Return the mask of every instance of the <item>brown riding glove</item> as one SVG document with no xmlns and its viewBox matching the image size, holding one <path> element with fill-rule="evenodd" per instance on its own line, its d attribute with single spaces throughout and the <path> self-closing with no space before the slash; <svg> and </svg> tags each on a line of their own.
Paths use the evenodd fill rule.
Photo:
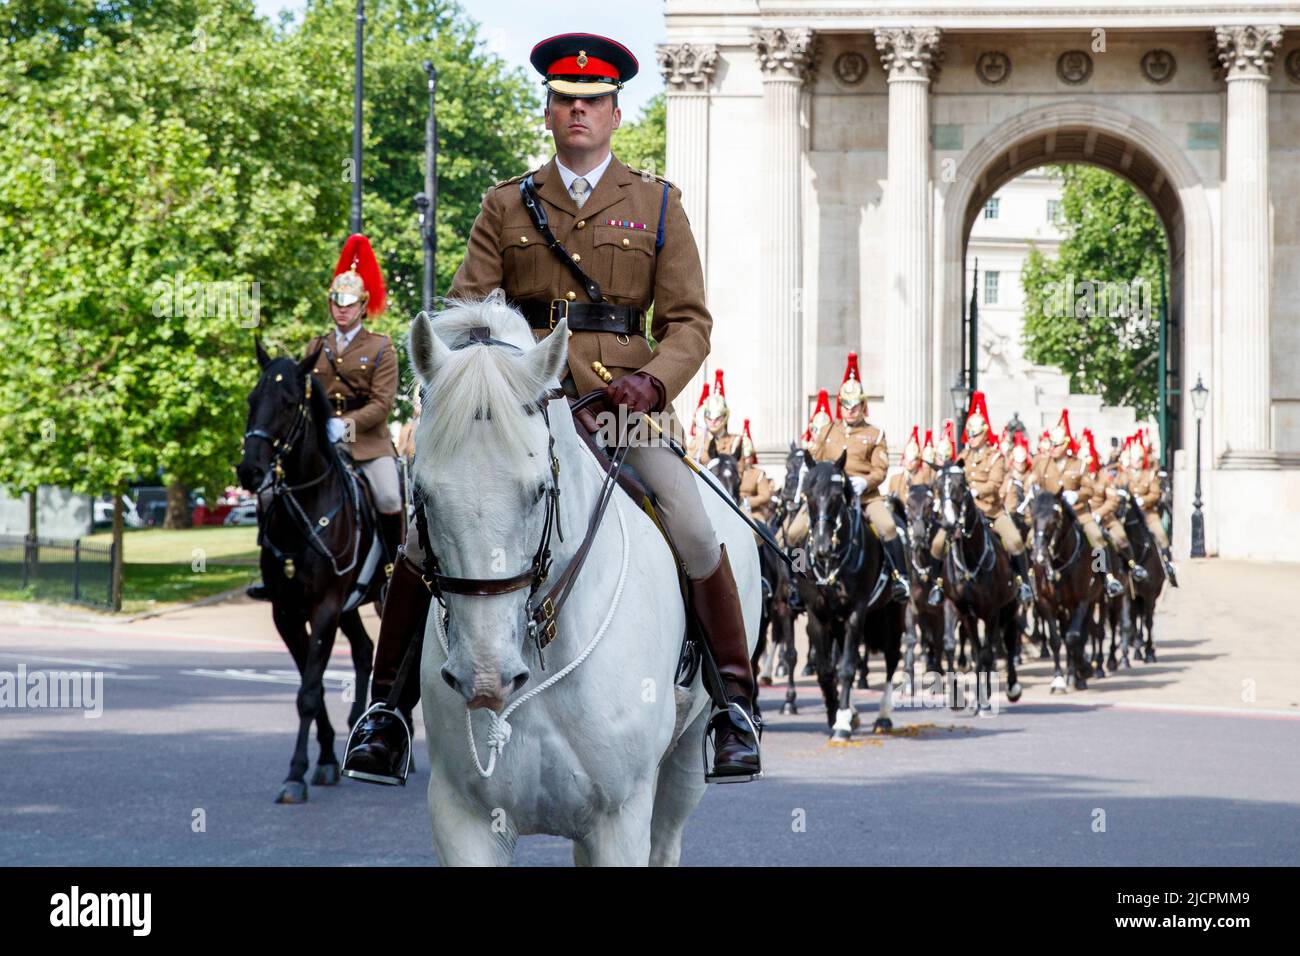
<svg viewBox="0 0 1300 956">
<path fill-rule="evenodd" d="M 647 412 L 662 410 L 665 404 L 663 385 L 647 372 L 636 372 L 615 379 L 605 387 L 605 399 L 611 407 L 626 405 L 630 411 Z"/>
</svg>

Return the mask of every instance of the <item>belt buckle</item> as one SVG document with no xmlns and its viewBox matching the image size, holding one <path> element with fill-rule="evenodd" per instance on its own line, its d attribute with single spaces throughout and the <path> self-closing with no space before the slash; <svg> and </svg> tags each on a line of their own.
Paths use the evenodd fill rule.
<svg viewBox="0 0 1300 956">
<path fill-rule="evenodd" d="M 336 391 L 330 398 L 331 403 L 340 417 L 346 410 L 346 398 Z"/>
<path fill-rule="evenodd" d="M 566 320 L 569 316 L 569 301 L 564 298 L 553 298 L 550 303 L 550 310 L 549 329 L 554 330 L 558 320 Z M 563 313 L 557 320 L 556 313 L 556 307 L 557 303 L 563 306 Z"/>
</svg>

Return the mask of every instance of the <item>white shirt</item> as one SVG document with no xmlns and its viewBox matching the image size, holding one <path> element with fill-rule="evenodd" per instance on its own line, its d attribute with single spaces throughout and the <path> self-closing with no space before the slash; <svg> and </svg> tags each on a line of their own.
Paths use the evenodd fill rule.
<svg viewBox="0 0 1300 956">
<path fill-rule="evenodd" d="M 352 341 L 357 335 L 363 326 L 359 321 L 350 333 L 344 334 L 335 329 L 336 345 L 337 351 L 341 354 L 346 351 Z"/>
<path fill-rule="evenodd" d="M 598 182 L 612 160 L 612 152 L 609 152 L 601 163 L 589 172 L 581 175 L 589 183 L 590 191 L 594 191 Z M 556 165 L 560 173 L 566 192 L 571 192 L 571 188 L 575 179 L 579 178 L 579 174 L 565 167 L 556 156 Z"/>
</svg>

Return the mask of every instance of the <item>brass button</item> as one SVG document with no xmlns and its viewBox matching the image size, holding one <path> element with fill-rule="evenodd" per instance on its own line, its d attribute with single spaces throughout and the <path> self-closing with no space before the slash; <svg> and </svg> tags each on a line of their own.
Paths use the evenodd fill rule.
<svg viewBox="0 0 1300 956">
<path fill-rule="evenodd" d="M 519 240 L 521 244 L 526 244 L 528 240 L 526 236 L 520 236 Z"/>
<path fill-rule="evenodd" d="M 630 246 L 630 240 L 625 237 L 622 240 L 622 246 L 626 247 Z"/>
<path fill-rule="evenodd" d="M 581 262 L 581 257 L 579 253 L 572 253 L 572 260 L 576 263 Z"/>
<path fill-rule="evenodd" d="M 586 224 L 585 220 L 579 220 L 576 224 L 576 229 L 584 229 Z"/>
<path fill-rule="evenodd" d="M 566 292 L 566 299 L 573 302 L 576 298 L 576 293 L 572 291 Z"/>
</svg>

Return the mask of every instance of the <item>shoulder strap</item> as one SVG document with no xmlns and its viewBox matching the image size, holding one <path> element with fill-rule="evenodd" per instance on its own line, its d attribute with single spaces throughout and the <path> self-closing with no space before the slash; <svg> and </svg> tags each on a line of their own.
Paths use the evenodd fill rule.
<svg viewBox="0 0 1300 956">
<path fill-rule="evenodd" d="M 549 248 L 564 264 L 583 287 L 592 301 L 597 303 L 604 302 L 603 294 L 598 284 L 585 273 L 550 230 L 545 210 L 537 193 L 533 180 L 533 175 L 529 174 L 521 180 L 519 186 L 522 199 L 530 218 Z"/>
</svg>

